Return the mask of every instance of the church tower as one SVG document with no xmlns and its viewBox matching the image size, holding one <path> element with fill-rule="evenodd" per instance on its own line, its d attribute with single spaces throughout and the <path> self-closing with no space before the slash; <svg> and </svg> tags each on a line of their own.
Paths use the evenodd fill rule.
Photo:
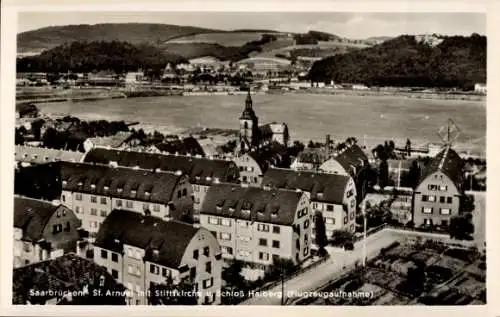
<svg viewBox="0 0 500 317">
<path fill-rule="evenodd" d="M 259 142 L 258 137 L 258 118 L 255 114 L 253 108 L 253 103 L 249 88 L 248 93 L 246 98 L 244 111 L 239 119 L 240 123 L 240 148 L 241 152 L 245 152 L 250 150 L 258 146 Z"/>
</svg>

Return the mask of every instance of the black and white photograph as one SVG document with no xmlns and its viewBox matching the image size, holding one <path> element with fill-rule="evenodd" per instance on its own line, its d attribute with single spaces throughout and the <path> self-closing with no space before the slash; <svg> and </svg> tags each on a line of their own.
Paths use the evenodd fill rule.
<svg viewBox="0 0 500 317">
<path fill-rule="evenodd" d="M 10 305 L 221 306 L 485 306 L 487 302 L 486 240 L 487 144 L 487 14 L 483 12 L 428 11 L 394 12 L 326 12 L 317 7 L 316 12 L 255 12 L 235 11 L 58 11 L 19 11 L 16 19 L 15 104 L 1 106 L 15 108 L 13 142 L 10 167 L 13 205 L 11 225 L 2 224 L 12 242 L 12 264 Z"/>
</svg>

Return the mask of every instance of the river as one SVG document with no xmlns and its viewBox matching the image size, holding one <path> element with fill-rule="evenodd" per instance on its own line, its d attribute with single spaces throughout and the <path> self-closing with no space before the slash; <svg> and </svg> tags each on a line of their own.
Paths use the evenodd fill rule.
<svg viewBox="0 0 500 317">
<path fill-rule="evenodd" d="M 462 131 L 455 144 L 458 150 L 467 149 L 475 153 L 483 154 L 485 150 L 486 128 L 486 101 L 438 100 L 414 99 L 397 96 L 358 96 L 287 94 L 282 95 L 264 94 L 252 96 L 254 108 L 260 124 L 274 121 L 287 123 L 292 139 L 307 141 L 311 139 L 322 140 L 328 132 L 334 140 L 342 140 L 349 136 L 356 136 L 361 143 L 365 140 L 370 145 L 382 142 L 387 139 L 392 139 L 401 144 L 409 137 L 415 146 L 431 142 L 439 142 L 438 131 L 440 127 L 446 124 L 448 118 L 452 118 Z M 87 119 L 96 119 L 138 121 L 146 125 L 167 127 L 171 131 L 199 126 L 219 128 L 238 129 L 238 119 L 244 106 L 245 96 L 178 96 L 135 98 L 103 100 L 87 102 L 68 102 L 42 103 L 38 105 L 44 113 L 67 114 Z"/>
</svg>

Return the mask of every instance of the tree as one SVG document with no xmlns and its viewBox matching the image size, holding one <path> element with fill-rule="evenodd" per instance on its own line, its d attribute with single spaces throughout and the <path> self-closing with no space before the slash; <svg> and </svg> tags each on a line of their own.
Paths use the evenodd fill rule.
<svg viewBox="0 0 500 317">
<path fill-rule="evenodd" d="M 450 224 L 448 228 L 449 232 L 450 238 L 454 238 L 460 240 L 472 240 L 472 235 L 474 232 L 474 226 L 472 222 L 472 215 L 470 214 L 455 216 L 450 219 Z"/>
<path fill-rule="evenodd" d="M 414 160 L 411 165 L 408 175 L 408 184 L 411 188 L 415 189 L 418 185 L 420 180 L 421 174 L 421 170 L 419 164 L 417 160 Z"/>
<path fill-rule="evenodd" d="M 406 154 L 407 156 L 411 156 L 411 149 L 412 151 L 411 145 L 411 141 L 408 139 L 407 139 L 405 148 Z"/>
<path fill-rule="evenodd" d="M 150 288 L 150 295 L 148 299 L 150 305 L 197 305 L 198 301 L 197 296 L 195 291 L 194 293 L 194 286 L 192 282 L 187 278 L 181 279 L 179 283 L 175 285 L 172 277 L 167 277 L 166 282 L 161 284 L 151 283 Z"/>
<path fill-rule="evenodd" d="M 388 164 L 386 160 L 382 160 L 382 161 L 379 166 L 379 178 L 378 185 L 381 187 L 379 188 L 383 188 L 387 186 L 389 181 L 389 177 Z"/>
<path fill-rule="evenodd" d="M 318 255 L 322 257 L 326 255 L 325 247 L 327 246 L 328 242 L 326 235 L 326 230 L 324 220 L 322 215 L 321 212 L 317 212 L 315 215 L 316 241 L 316 244 L 319 246 Z"/>
<path fill-rule="evenodd" d="M 42 119 L 40 119 L 33 122 L 32 122 L 31 126 L 31 130 L 36 140 L 41 140 L 41 128 L 44 124 L 46 122 Z"/>
</svg>

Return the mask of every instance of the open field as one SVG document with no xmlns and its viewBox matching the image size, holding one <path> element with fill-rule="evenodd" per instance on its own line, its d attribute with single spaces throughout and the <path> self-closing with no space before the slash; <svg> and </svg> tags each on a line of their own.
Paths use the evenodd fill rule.
<svg viewBox="0 0 500 317">
<path fill-rule="evenodd" d="M 264 34 L 267 32 L 216 32 L 212 33 L 205 33 L 175 38 L 168 41 L 165 43 L 215 43 L 219 44 L 223 46 L 241 46 L 248 42 L 260 39 L 262 34 Z"/>
</svg>

